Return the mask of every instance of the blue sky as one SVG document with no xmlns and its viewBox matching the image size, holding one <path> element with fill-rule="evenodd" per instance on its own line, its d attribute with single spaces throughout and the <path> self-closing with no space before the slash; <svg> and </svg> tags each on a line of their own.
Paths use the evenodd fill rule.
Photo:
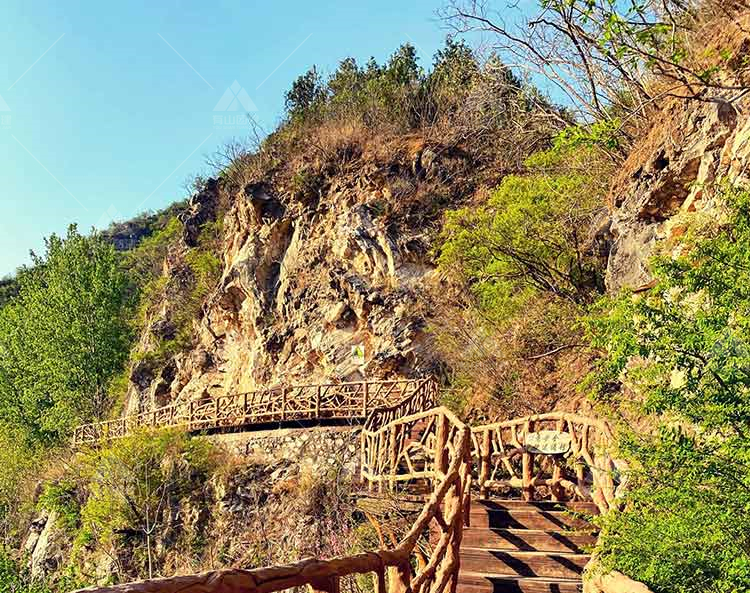
<svg viewBox="0 0 750 593">
<path fill-rule="evenodd" d="M 125 220 L 143 210 L 160 208 L 185 196 L 185 181 L 208 170 L 204 159 L 231 138 L 244 138 L 248 131 L 233 113 L 213 112 L 228 87 L 236 80 L 257 108 L 253 115 L 268 130 L 282 117 L 283 94 L 294 78 L 315 64 L 330 72 L 342 58 L 351 55 L 363 61 L 372 55 L 382 62 L 400 43 L 411 42 L 417 46 L 423 66 L 427 66 L 448 32 L 435 14 L 441 0 L 357 2 L 285 2 L 138 0 L 123 2 L 6 0 L 0 11 L 0 95 L 10 111 L 0 111 L 0 276 L 28 261 L 28 250 L 42 248 L 44 235 L 63 232 L 72 221 L 85 230 L 112 217 Z"/>
</svg>

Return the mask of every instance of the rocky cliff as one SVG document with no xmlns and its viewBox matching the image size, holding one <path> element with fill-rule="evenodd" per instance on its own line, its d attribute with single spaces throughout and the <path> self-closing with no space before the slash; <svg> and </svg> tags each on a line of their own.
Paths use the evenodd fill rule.
<svg viewBox="0 0 750 593">
<path fill-rule="evenodd" d="M 433 248 L 444 210 L 470 202 L 478 189 L 492 187 L 504 174 L 494 161 L 490 166 L 455 145 L 428 144 L 421 136 L 367 138 L 341 134 L 326 145 L 304 140 L 283 158 L 240 177 L 223 174 L 194 195 L 180 217 L 184 226 L 181 243 L 169 251 L 163 274 L 178 286 L 191 274 L 185 263 L 185 251 L 197 245 L 205 225 L 218 218 L 222 229 L 216 251 L 221 258 L 219 280 L 204 301 L 193 328 L 193 345 L 156 367 L 147 357 L 133 367 L 127 410 L 134 411 L 177 400 L 240 392 L 283 383 L 354 380 L 441 373 L 443 365 L 428 331 L 436 300 L 447 300 L 446 287 L 436 271 Z M 663 242 L 684 232 L 684 215 L 698 211 L 711 212 L 715 205 L 711 186 L 716 180 L 746 180 L 750 154 L 750 97 L 741 88 L 748 83 L 746 68 L 723 68 L 725 88 L 710 88 L 691 100 L 674 96 L 652 112 L 610 186 L 610 215 L 597 233 L 595 244 L 606 262 L 606 287 L 612 294 L 625 287 L 637 290 L 650 286 L 649 261 Z M 181 302 L 167 296 L 151 315 L 138 347 L 141 354 L 157 351 L 159 340 L 172 337 Z M 750 44 L 745 21 L 730 23 L 714 44 L 739 56 Z"/>
<path fill-rule="evenodd" d="M 750 99 L 747 95 L 748 75 L 740 63 L 750 47 L 748 28 L 750 16 L 745 15 L 740 19 L 726 22 L 723 30 L 713 37 L 706 53 L 722 51 L 735 56 L 736 64 L 726 64 L 721 73 L 721 82 L 728 88 L 706 90 L 692 100 L 677 97 L 669 100 L 664 108 L 650 115 L 650 130 L 636 144 L 613 182 L 610 197 L 612 212 L 611 220 L 601 234 L 610 245 L 606 278 L 608 290 L 614 292 L 623 287 L 638 289 L 649 285 L 648 261 L 661 241 L 679 235 L 683 230 L 680 215 L 698 211 L 710 212 L 716 205 L 712 198 L 711 183 L 718 181 L 745 182 L 749 180 L 750 151 Z"/>
<path fill-rule="evenodd" d="M 470 159 L 457 150 L 415 141 L 369 149 L 361 146 L 343 155 L 310 158 L 290 170 L 269 172 L 238 187 L 226 180 L 213 181 L 193 196 L 183 216 L 184 230 L 181 245 L 169 252 L 164 273 L 173 278 L 185 272 L 180 252 L 195 244 L 204 224 L 218 215 L 223 220 L 220 243 L 221 271 L 218 285 L 207 297 L 196 325 L 194 347 L 155 370 L 144 361 L 134 367 L 127 409 L 133 411 L 169 401 L 248 391 L 258 386 L 323 381 L 355 381 L 364 378 L 411 377 L 437 372 L 439 364 L 426 333 L 428 288 L 440 285 L 430 253 L 442 210 L 471 196 Z M 166 299 L 150 322 L 138 348 L 145 352 L 155 349 L 154 337 L 167 331 L 176 304 Z"/>
</svg>

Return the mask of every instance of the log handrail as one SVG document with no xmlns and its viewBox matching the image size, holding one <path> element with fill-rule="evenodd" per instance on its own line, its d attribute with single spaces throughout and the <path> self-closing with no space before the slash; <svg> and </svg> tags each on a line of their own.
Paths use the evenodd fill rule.
<svg viewBox="0 0 750 593">
<path fill-rule="evenodd" d="M 307 559 L 294 564 L 249 570 L 231 569 L 214 571 L 203 574 L 156 579 L 108 587 L 84 589 L 80 591 L 103 593 L 271 593 L 307 585 L 313 592 L 340 593 L 340 578 L 354 574 L 374 574 L 375 593 L 442 593 L 456 590 L 460 560 L 459 552 L 464 524 L 468 525 L 471 476 L 471 430 L 443 407 L 432 410 L 392 421 L 367 432 L 373 436 L 390 433 L 412 425 L 414 421 L 424 420 L 442 428 L 444 438 L 443 449 L 449 454 L 430 466 L 426 473 L 437 482 L 428 500 L 410 530 L 396 547 L 328 560 Z M 411 557 L 426 532 L 433 525 L 440 535 L 428 562 L 412 574 Z"/>
<path fill-rule="evenodd" d="M 434 380 L 430 380 L 425 385 L 424 389 L 417 390 L 409 397 L 404 398 L 399 402 L 393 405 L 380 407 L 373 410 L 367 418 L 365 425 L 365 430 L 372 430 L 398 419 L 433 408 L 437 402 L 437 397 L 438 388 L 437 384 Z"/>
<path fill-rule="evenodd" d="M 480 497 L 485 498 L 493 491 L 520 490 L 525 500 L 533 500 L 538 497 L 541 488 L 552 501 L 574 499 L 593 500 L 602 514 L 617 506 L 614 475 L 623 464 L 613 457 L 613 434 L 608 422 L 567 412 L 550 412 L 471 428 L 472 436 L 472 454 L 477 470 L 476 480 L 479 487 Z M 559 455 L 533 453 L 527 445 L 528 434 L 545 430 L 565 435 L 570 442 L 568 450 Z"/>
<path fill-rule="evenodd" d="M 472 484 L 476 471 L 481 495 L 498 486 L 520 488 L 526 498 L 533 499 L 541 487 L 546 487 L 554 501 L 566 496 L 594 499 L 603 511 L 613 506 L 614 490 L 612 471 L 615 467 L 610 451 L 613 433 L 606 422 L 573 414 L 554 412 L 470 428 L 444 407 L 418 411 L 418 406 L 434 399 L 435 385 L 424 379 L 417 388 L 398 403 L 375 408 L 361 432 L 360 476 L 370 489 L 397 491 L 406 485 L 422 481 L 431 486 L 431 494 L 409 532 L 393 549 L 383 549 L 329 560 L 307 559 L 294 564 L 249 570 L 229 569 L 194 575 L 165 578 L 81 591 L 101 593 L 271 593 L 307 585 L 313 593 L 340 593 L 340 578 L 355 574 L 374 574 L 375 593 L 455 593 L 460 567 L 460 547 L 464 527 L 468 526 Z M 527 444 L 528 434 L 541 430 L 551 430 L 569 435 L 570 446 L 562 456 L 576 467 L 562 467 L 561 455 L 535 454 Z M 437 537 L 427 562 L 419 562 L 415 572 L 411 560 L 420 542 L 428 532 Z M 373 382 L 363 386 L 362 410 L 371 401 Z M 321 409 L 321 398 L 325 396 L 325 386 L 315 386 L 315 408 Z M 511 477 L 499 479 L 500 470 L 509 471 Z M 154 422 L 159 416 L 158 409 L 154 414 Z M 587 468 L 593 476 L 585 475 Z"/>
<path fill-rule="evenodd" d="M 205 430 L 249 426 L 255 424 L 303 420 L 358 419 L 365 420 L 374 410 L 397 406 L 404 401 L 413 401 L 421 404 L 429 401 L 436 388 L 433 379 L 402 380 L 309 384 L 278 387 L 197 400 L 191 400 L 160 407 L 150 411 L 101 422 L 81 425 L 75 429 L 72 440 L 74 447 L 124 437 L 140 428 L 182 428 L 191 432 Z"/>
</svg>

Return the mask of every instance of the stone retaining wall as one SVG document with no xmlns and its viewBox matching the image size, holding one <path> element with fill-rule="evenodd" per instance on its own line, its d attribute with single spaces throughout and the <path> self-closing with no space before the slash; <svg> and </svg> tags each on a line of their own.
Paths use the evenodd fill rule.
<svg viewBox="0 0 750 593">
<path fill-rule="evenodd" d="M 360 427 L 308 427 L 306 428 L 291 428 L 238 433 L 216 434 L 205 437 L 216 444 L 223 447 L 238 456 L 255 458 L 261 461 L 276 461 L 286 459 L 321 470 L 343 467 L 347 472 L 354 474 L 358 468 Z"/>
</svg>

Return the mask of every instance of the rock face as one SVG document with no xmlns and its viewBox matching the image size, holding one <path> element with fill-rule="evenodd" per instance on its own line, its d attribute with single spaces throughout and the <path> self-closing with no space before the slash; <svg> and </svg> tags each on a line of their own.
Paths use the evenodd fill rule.
<svg viewBox="0 0 750 593">
<path fill-rule="evenodd" d="M 429 366 L 418 345 L 422 322 L 408 311 L 408 302 L 414 303 L 417 289 L 432 271 L 431 266 L 409 261 L 371 205 L 377 197 L 376 189 L 344 185 L 332 188 L 314 210 L 299 203 L 285 204 L 264 188 L 250 188 L 244 200 L 239 201 L 227 217 L 228 228 L 224 272 L 220 289 L 209 304 L 207 314 L 201 328 L 201 343 L 215 364 L 185 386 L 188 391 L 234 392 L 282 382 L 333 379 L 356 380 L 372 373 L 410 374 Z M 364 366 L 351 355 L 353 347 L 364 345 Z"/>
<path fill-rule="evenodd" d="M 56 524 L 57 515 L 54 511 L 44 512 L 32 522 L 24 546 L 24 552 L 28 555 L 32 578 L 42 578 L 53 573 L 63 565 L 63 552 L 68 546 L 67 537 Z"/>
<path fill-rule="evenodd" d="M 613 210 L 611 223 L 605 230 L 611 241 L 606 280 L 608 289 L 614 293 L 624 287 L 637 289 L 649 283 L 648 262 L 658 242 L 680 232 L 675 216 L 681 213 L 714 208 L 715 202 L 707 188 L 712 182 L 722 179 L 740 181 L 748 179 L 747 169 L 750 164 L 750 117 L 747 112 L 750 102 L 744 100 L 732 103 L 718 97 L 710 100 L 689 103 L 675 101 L 659 115 L 660 124 L 653 127 L 644 141 L 637 146 L 625 163 L 622 172 L 613 185 L 611 195 Z"/>
<path fill-rule="evenodd" d="M 705 56 L 724 54 L 734 57 L 720 64 L 716 82 L 727 88 L 709 88 L 690 100 L 679 98 L 669 99 L 660 112 L 651 115 L 649 130 L 631 151 L 612 187 L 610 196 L 612 211 L 611 223 L 600 230 L 600 237 L 610 245 L 606 280 L 608 290 L 615 292 L 624 287 L 636 289 L 649 284 L 648 261 L 661 240 L 677 236 L 682 232 L 680 214 L 697 211 L 710 212 L 716 205 L 711 189 L 714 181 L 747 182 L 750 178 L 750 97 L 746 94 L 750 85 L 750 75 L 744 59 L 750 46 L 750 12 L 735 13 L 727 3 L 727 12 L 713 24 L 710 37 L 700 40 L 705 46 Z"/>
<path fill-rule="evenodd" d="M 222 272 L 219 284 L 205 302 L 200 322 L 196 323 L 197 344 L 190 352 L 176 356 L 165 368 L 155 369 L 146 359 L 133 369 L 129 413 L 176 400 L 195 399 L 283 384 L 420 376 L 433 372 L 437 364 L 426 339 L 426 324 L 420 305 L 427 286 L 438 282 L 430 253 L 430 225 L 434 231 L 441 210 L 426 214 L 419 200 L 433 205 L 442 197 L 444 204 L 455 203 L 456 191 L 439 179 L 446 174 L 445 156 L 429 150 L 425 163 L 421 151 L 398 160 L 380 164 L 374 158 L 332 173 L 317 173 L 298 190 L 279 180 L 249 184 L 229 196 L 223 185 L 213 182 L 191 200 L 182 217 L 185 230 L 183 245 L 193 246 L 203 224 L 214 216 L 217 203 L 230 204 L 223 217 Z M 169 302 L 151 324 L 143 341 L 144 351 L 157 333 L 169 334 Z M 464 170 L 469 165 L 459 157 L 450 161 L 453 169 Z M 166 262 L 166 273 L 175 275 L 180 267 Z M 397 192 L 408 185 L 409 200 Z M 470 195 L 472 188 L 464 188 L 460 195 Z"/>
</svg>

